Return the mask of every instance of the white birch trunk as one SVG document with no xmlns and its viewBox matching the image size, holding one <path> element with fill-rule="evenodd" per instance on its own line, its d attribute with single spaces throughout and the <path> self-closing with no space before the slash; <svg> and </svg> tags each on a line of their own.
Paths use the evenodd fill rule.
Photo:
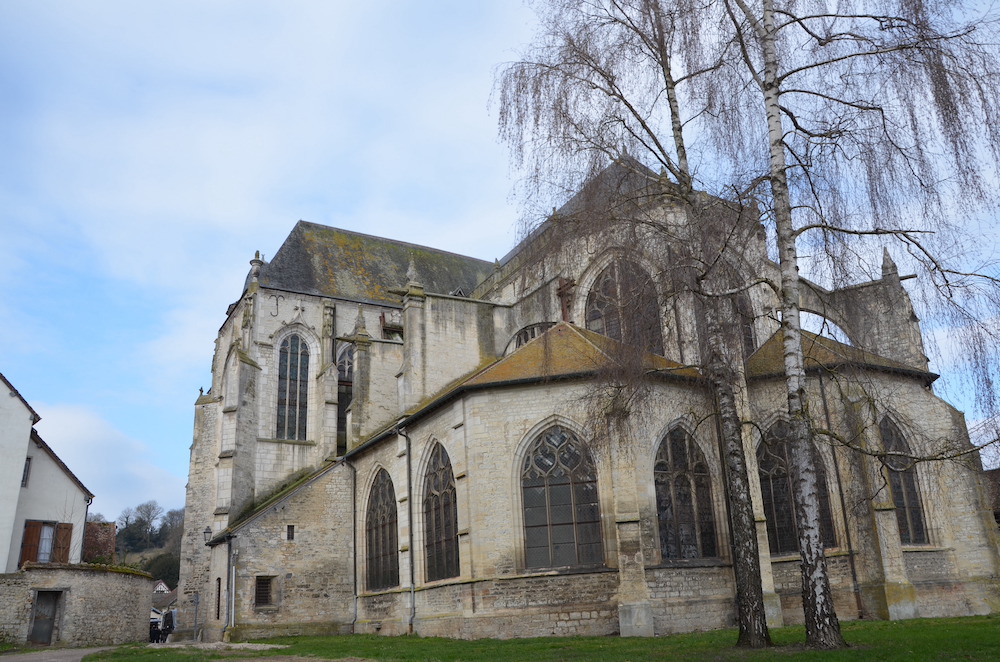
<svg viewBox="0 0 1000 662">
<path fill-rule="evenodd" d="M 819 528 L 819 500 L 814 449 L 806 402 L 805 385 L 806 379 L 803 356 L 799 310 L 799 291 L 800 285 L 796 244 L 787 179 L 783 124 L 779 104 L 778 61 L 773 0 L 764 0 L 762 45 L 764 61 L 763 94 L 767 118 L 770 153 L 770 180 L 773 199 L 781 280 L 783 347 L 787 402 L 791 433 L 790 439 L 791 475 L 801 560 L 803 605 L 808 645 L 820 648 L 836 648 L 845 646 L 834 606 Z"/>
</svg>

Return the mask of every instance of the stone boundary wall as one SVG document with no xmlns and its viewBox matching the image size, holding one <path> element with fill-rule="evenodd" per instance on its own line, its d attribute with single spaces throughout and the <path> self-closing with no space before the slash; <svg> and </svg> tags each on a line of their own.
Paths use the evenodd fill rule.
<svg viewBox="0 0 1000 662">
<path fill-rule="evenodd" d="M 0 641 L 21 645 L 27 643 L 31 631 L 35 598 L 39 591 L 54 591 L 60 593 L 57 603 L 51 644 L 62 646 L 114 645 L 148 640 L 153 581 L 151 576 L 141 572 L 104 566 L 80 564 L 26 564 L 23 569 L 15 573 L 0 575 Z"/>
</svg>

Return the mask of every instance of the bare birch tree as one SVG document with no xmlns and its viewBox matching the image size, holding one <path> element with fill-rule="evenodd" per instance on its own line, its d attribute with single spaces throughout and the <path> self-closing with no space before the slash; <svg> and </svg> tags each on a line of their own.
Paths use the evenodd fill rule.
<svg viewBox="0 0 1000 662">
<path fill-rule="evenodd" d="M 843 646 L 820 542 L 816 473 L 806 392 L 799 309 L 799 244 L 810 233 L 819 233 L 825 249 L 851 238 L 889 238 L 901 241 L 938 285 L 948 310 L 959 318 L 997 302 L 996 281 L 988 272 L 975 277 L 969 268 L 950 266 L 922 233 L 949 234 L 948 203 L 985 201 L 988 197 L 979 163 L 980 149 L 995 157 L 1000 146 L 1000 127 L 992 120 L 998 107 L 996 54 L 983 38 L 988 26 L 954 13 L 960 2 L 800 2 L 724 0 L 746 73 L 747 88 L 757 89 L 764 108 L 768 162 L 767 186 L 756 197 L 768 207 L 775 229 L 781 276 L 780 290 L 793 483 L 803 576 L 803 593 L 808 645 L 825 648 Z M 973 314 L 963 325 L 980 346 L 995 331 Z M 989 353 L 979 352 L 974 360 L 987 371 L 980 383 L 990 403 L 993 399 Z M 958 293 L 959 280 L 976 279 L 986 290 Z M 833 258 L 834 270 L 844 252 L 830 249 L 818 255 Z"/>
<path fill-rule="evenodd" d="M 819 536 L 817 488 L 799 320 L 799 269 L 834 280 L 860 269 L 889 241 L 899 242 L 908 257 L 907 267 L 924 272 L 923 311 L 954 327 L 971 351 L 962 356 L 978 391 L 982 414 L 995 415 L 998 366 L 996 321 L 1000 297 L 996 269 L 987 256 L 977 265 L 956 248 L 966 237 L 962 223 L 950 220 L 992 201 L 999 152 L 997 63 L 993 25 L 969 15 L 968 5 L 942 0 L 882 2 L 811 0 L 720 0 L 664 2 L 660 0 L 554 0 L 538 4 L 544 32 L 525 61 L 506 67 L 500 78 L 501 134 L 514 148 L 515 163 L 528 166 L 530 192 L 535 195 L 565 182 L 545 177 L 592 174 L 598 164 L 626 152 L 660 168 L 690 212 L 693 190 L 756 203 L 772 229 L 782 278 L 775 288 L 780 297 L 794 493 L 803 575 L 803 597 L 808 645 L 826 648 L 843 646 Z M 807 246 L 809 258 L 803 265 L 799 246 Z"/>
<path fill-rule="evenodd" d="M 530 183 L 533 195 L 548 185 L 575 184 L 548 180 L 553 171 L 591 176 L 613 159 L 631 170 L 624 202 L 620 190 L 607 191 L 608 181 L 583 204 L 575 222 L 596 223 L 621 222 L 638 224 L 645 231 L 674 233 L 674 254 L 660 256 L 672 282 L 681 289 L 703 295 L 721 282 L 719 267 L 749 231 L 745 215 L 736 207 L 697 192 L 683 124 L 711 106 L 713 100 L 697 98 L 711 87 L 697 87 L 700 79 L 721 67 L 723 53 L 715 43 L 701 49 L 693 9 L 684 1 L 670 11 L 658 2 L 579 3 L 558 1 L 539 7 L 544 31 L 529 59 L 507 67 L 500 79 L 501 131 L 520 163 L 530 162 Z M 706 336 L 701 361 L 711 384 L 717 408 L 729 504 L 737 594 L 738 645 L 757 647 L 770 645 L 761 584 L 760 561 L 734 373 L 732 326 L 725 321 L 717 304 L 703 305 Z M 683 209 L 686 222 L 679 229 L 650 221 L 643 215 L 647 197 L 669 200 Z M 621 157 L 627 150 L 643 154 L 662 168 L 662 177 Z M 609 209 L 603 196 L 609 196 L 615 209 Z"/>
</svg>

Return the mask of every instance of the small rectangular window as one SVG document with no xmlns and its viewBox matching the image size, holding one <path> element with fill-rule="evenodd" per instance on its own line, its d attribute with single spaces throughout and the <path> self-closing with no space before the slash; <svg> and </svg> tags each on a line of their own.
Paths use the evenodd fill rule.
<svg viewBox="0 0 1000 662">
<path fill-rule="evenodd" d="M 287 525 L 286 538 L 289 542 L 290 541 L 294 540 L 295 534 L 295 525 Z"/>
<path fill-rule="evenodd" d="M 255 604 L 257 607 L 271 605 L 273 604 L 272 588 L 273 576 L 257 576 L 255 579 Z"/>
<path fill-rule="evenodd" d="M 29 477 L 30 475 L 31 457 L 26 457 L 23 471 L 22 478 L 21 487 L 23 488 L 28 486 Z"/>
</svg>

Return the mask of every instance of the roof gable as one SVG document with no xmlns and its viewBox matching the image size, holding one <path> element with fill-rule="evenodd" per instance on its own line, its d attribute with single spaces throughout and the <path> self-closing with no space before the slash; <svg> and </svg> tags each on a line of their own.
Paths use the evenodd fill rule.
<svg viewBox="0 0 1000 662">
<path fill-rule="evenodd" d="M 0 379 L 9 389 L 12 396 L 18 398 L 20 401 L 29 412 L 32 418 L 32 425 L 38 422 L 41 418 L 19 392 L 4 375 L 0 372 Z"/>
<path fill-rule="evenodd" d="M 356 301 L 399 304 L 399 296 L 391 290 L 403 287 L 411 279 L 406 275 L 411 261 L 416 269 L 417 278 L 428 292 L 447 294 L 459 290 L 469 292 L 494 269 L 493 263 L 430 248 L 306 222 L 299 221 L 270 262 L 262 266 L 259 281 L 262 287 Z"/>
</svg>

